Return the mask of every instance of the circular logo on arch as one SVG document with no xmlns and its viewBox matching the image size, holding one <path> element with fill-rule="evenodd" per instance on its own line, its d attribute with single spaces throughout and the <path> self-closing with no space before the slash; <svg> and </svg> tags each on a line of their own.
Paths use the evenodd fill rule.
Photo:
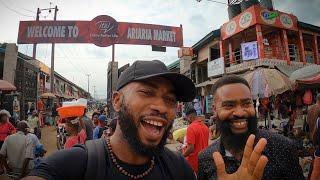
<svg viewBox="0 0 320 180">
<path fill-rule="evenodd" d="M 113 44 L 115 44 L 116 40 L 118 37 L 118 22 L 113 18 L 109 16 L 105 15 L 101 15 L 94 18 L 90 23 L 90 34 L 89 32 L 91 42 L 96 45 L 99 46 L 104 47 L 109 46 Z"/>
<path fill-rule="evenodd" d="M 265 23 L 270 24 L 274 24 L 276 21 L 276 17 L 277 19 L 278 14 L 277 12 L 273 12 L 266 10 L 262 10 L 260 13 L 261 18 Z"/>
<path fill-rule="evenodd" d="M 240 18 L 239 22 L 239 26 L 242 28 L 244 28 L 248 27 L 251 23 L 253 18 L 252 13 L 249 12 L 245 12 Z"/>
<path fill-rule="evenodd" d="M 281 14 L 280 17 L 280 21 L 283 26 L 287 28 L 292 28 L 293 27 L 293 23 L 292 19 L 289 15 L 285 14 Z"/>
<path fill-rule="evenodd" d="M 229 36 L 235 33 L 237 26 L 236 22 L 234 21 L 229 22 L 226 26 L 225 31 L 228 36 Z"/>
</svg>

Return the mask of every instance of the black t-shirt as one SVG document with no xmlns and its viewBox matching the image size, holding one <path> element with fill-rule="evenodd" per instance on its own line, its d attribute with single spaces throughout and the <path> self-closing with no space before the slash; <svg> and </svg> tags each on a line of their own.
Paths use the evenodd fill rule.
<svg viewBox="0 0 320 180">
<path fill-rule="evenodd" d="M 44 178 L 48 180 L 71 180 L 75 179 L 80 180 L 84 177 L 87 165 L 87 154 L 84 148 L 78 147 L 74 147 L 70 149 L 58 151 L 47 158 L 35 169 L 28 176 L 36 176 Z M 155 165 L 152 171 L 148 175 L 143 178 L 144 180 L 173 179 L 169 174 L 169 168 L 164 161 L 156 157 L 155 160 Z M 130 178 L 120 173 L 116 168 L 109 158 L 108 159 L 109 163 L 106 163 L 107 176 L 106 179 L 126 180 L 130 179 Z M 132 174 L 140 174 L 146 171 L 150 167 L 150 163 L 146 165 L 132 165 L 126 164 L 118 160 L 118 163 L 125 169 Z M 196 180 L 192 170 L 185 160 L 182 158 L 177 164 L 182 170 L 185 177 L 188 177 L 182 180 Z M 174 168 L 174 165 L 170 166 Z"/>
</svg>

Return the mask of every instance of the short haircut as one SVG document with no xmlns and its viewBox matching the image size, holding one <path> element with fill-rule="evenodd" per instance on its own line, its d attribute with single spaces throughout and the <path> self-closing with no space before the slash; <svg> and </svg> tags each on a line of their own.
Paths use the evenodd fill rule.
<svg viewBox="0 0 320 180">
<path fill-rule="evenodd" d="M 236 75 L 228 75 L 221 77 L 212 87 L 212 94 L 215 95 L 216 91 L 221 87 L 226 85 L 240 83 L 240 84 L 244 84 L 246 86 L 250 89 L 250 86 L 248 82 L 243 78 Z"/>
<path fill-rule="evenodd" d="M 100 116 L 100 113 L 96 112 L 95 111 L 92 115 L 92 119 L 95 115 Z"/>
<path fill-rule="evenodd" d="M 7 117 L 9 116 L 5 113 L 1 113 L 0 115 L 0 119 L 2 119 L 2 117 L 6 116 Z"/>
<path fill-rule="evenodd" d="M 195 114 L 196 115 L 197 114 L 195 109 L 191 109 L 185 112 L 186 115 Z"/>
</svg>

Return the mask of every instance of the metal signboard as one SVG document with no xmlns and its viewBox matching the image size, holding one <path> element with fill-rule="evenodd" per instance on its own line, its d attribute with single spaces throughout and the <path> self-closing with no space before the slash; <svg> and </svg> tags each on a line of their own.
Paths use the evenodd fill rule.
<svg viewBox="0 0 320 180">
<path fill-rule="evenodd" d="M 208 67 L 208 77 L 218 76 L 219 75 L 224 74 L 225 67 L 224 64 L 224 58 L 222 57 L 219 58 L 212 61 L 208 62 L 207 69 Z"/>
<path fill-rule="evenodd" d="M 146 45 L 179 47 L 183 47 L 183 40 L 182 27 L 177 27 L 148 24 L 122 22 L 118 22 L 112 17 L 105 15 L 95 17 L 92 21 L 20 21 L 18 39 L 18 44 L 47 43 L 92 43 L 101 47 L 106 47 L 115 44 L 129 44 Z"/>
</svg>

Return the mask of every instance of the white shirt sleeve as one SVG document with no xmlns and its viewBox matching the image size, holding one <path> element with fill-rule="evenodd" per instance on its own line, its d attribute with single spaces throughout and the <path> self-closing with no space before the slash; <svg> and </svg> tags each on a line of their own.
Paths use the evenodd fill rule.
<svg viewBox="0 0 320 180">
<path fill-rule="evenodd" d="M 26 138 L 26 147 L 25 154 L 25 158 L 29 158 L 33 159 L 34 157 L 34 155 L 33 150 L 34 150 L 32 141 L 32 137 L 27 135 Z"/>
<path fill-rule="evenodd" d="M 0 154 L 6 157 L 7 155 L 7 139 L 8 139 L 7 137 L 3 144 L 0 151 Z"/>
</svg>

